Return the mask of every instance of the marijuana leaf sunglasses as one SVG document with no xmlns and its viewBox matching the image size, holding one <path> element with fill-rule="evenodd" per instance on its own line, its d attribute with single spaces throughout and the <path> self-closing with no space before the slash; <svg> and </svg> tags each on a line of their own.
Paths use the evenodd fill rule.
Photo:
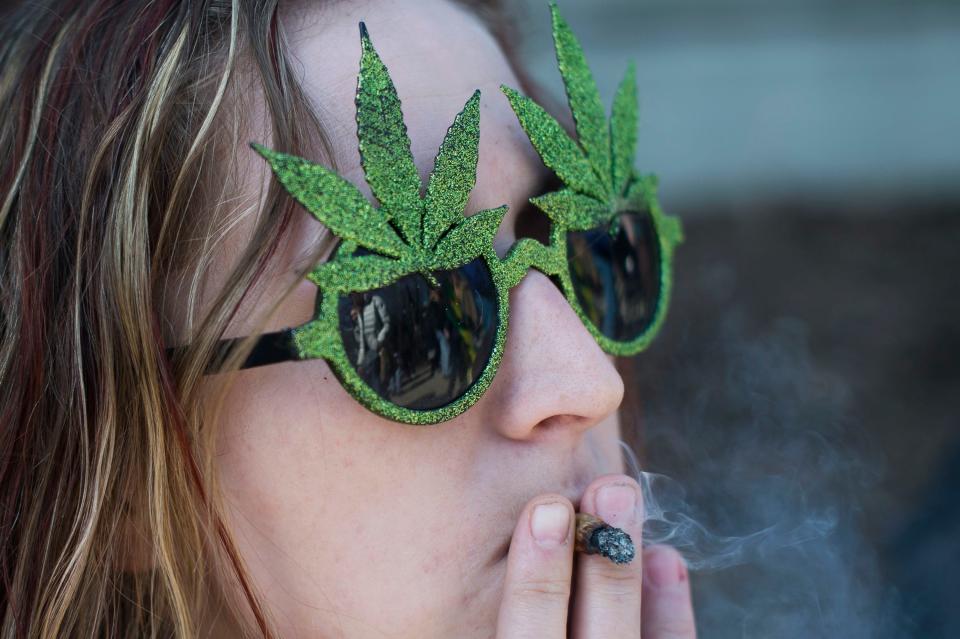
<svg viewBox="0 0 960 639">
<path fill-rule="evenodd" d="M 633 168 L 638 106 L 632 65 L 616 92 L 609 121 L 580 45 L 555 5 L 551 4 L 557 58 L 576 128 L 577 140 L 572 139 L 557 121 L 532 100 L 507 87 L 501 87 L 543 163 L 561 180 L 563 188 L 529 199 L 551 221 L 548 244 L 529 238 L 518 239 L 502 259 L 494 250 L 494 238 L 507 207 L 483 210 L 466 217 L 465 206 L 475 184 L 479 138 L 479 90 L 472 95 L 446 132 L 423 195 L 397 93 L 364 25 L 360 24 L 362 52 L 356 97 L 359 146 L 365 178 L 381 208 L 375 208 L 355 186 L 324 166 L 253 144 L 287 192 L 340 239 L 330 259 L 312 268 L 307 277 L 317 288 L 314 318 L 303 325 L 260 335 L 241 368 L 318 358 L 325 358 L 346 390 L 368 409 L 391 420 L 412 424 L 432 424 L 451 419 L 475 404 L 491 383 L 503 356 L 509 313 L 509 292 L 532 266 L 552 279 L 603 350 L 614 355 L 636 355 L 652 341 L 664 319 L 670 294 L 672 253 L 682 238 L 680 221 L 663 213 L 656 197 L 656 177 L 640 175 Z M 224 354 L 247 337 L 221 340 L 217 350 Z"/>
</svg>

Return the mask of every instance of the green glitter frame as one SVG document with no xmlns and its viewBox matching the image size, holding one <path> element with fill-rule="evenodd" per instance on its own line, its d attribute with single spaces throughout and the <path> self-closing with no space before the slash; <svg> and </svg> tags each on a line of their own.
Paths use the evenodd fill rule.
<svg viewBox="0 0 960 639">
<path fill-rule="evenodd" d="M 637 109 L 632 67 L 617 93 L 609 126 L 581 48 L 552 4 L 558 60 L 581 143 L 574 142 L 553 118 L 531 100 L 503 87 L 522 125 L 546 165 L 557 173 L 567 188 L 530 199 L 552 222 L 548 246 L 528 237 L 518 240 L 501 260 L 492 245 L 507 206 L 465 215 L 466 204 L 475 183 L 479 143 L 479 90 L 472 95 L 449 128 L 439 150 L 423 197 L 400 102 L 388 71 L 374 49 L 365 25 L 360 23 L 362 52 L 356 97 L 359 146 L 365 178 L 381 208 L 375 208 L 355 186 L 327 168 L 253 143 L 289 194 L 342 240 L 331 259 L 314 267 L 306 277 L 318 287 L 315 318 L 288 331 L 292 351 L 283 361 L 324 358 L 345 388 L 366 408 L 391 420 L 411 424 L 433 424 L 452 419 L 476 403 L 489 386 L 502 360 L 509 317 L 509 293 L 532 267 L 559 281 L 566 298 L 603 350 L 614 355 L 634 355 L 650 343 L 664 320 L 672 281 L 671 266 L 673 250 L 682 237 L 679 221 L 664 214 L 656 199 L 656 178 L 635 173 L 632 166 L 636 134 Z M 341 295 L 378 289 L 416 272 L 435 285 L 433 271 L 453 269 L 483 258 L 497 292 L 498 322 L 492 353 L 481 374 L 457 400 L 436 409 L 424 410 L 404 408 L 383 398 L 364 382 L 347 356 L 339 328 L 338 300 Z M 611 340 L 592 324 L 576 298 L 568 267 L 566 233 L 610 224 L 615 232 L 618 214 L 628 211 L 650 212 L 659 243 L 661 281 L 655 316 L 643 333 L 627 343 Z"/>
<path fill-rule="evenodd" d="M 646 348 L 658 332 L 666 316 L 672 288 L 672 260 L 675 247 L 684 240 L 681 221 L 663 211 L 657 199 L 657 176 L 639 174 L 634 167 L 638 122 L 638 105 L 634 64 L 630 64 L 616 92 L 609 123 L 595 81 L 588 66 L 581 46 L 555 3 L 550 2 L 552 29 L 557 61 L 575 124 L 578 141 L 571 138 L 557 121 L 533 100 L 506 86 L 500 86 L 542 161 L 563 181 L 564 189 L 531 198 L 530 202 L 546 214 L 552 223 L 551 249 L 565 253 L 565 232 L 593 229 L 608 224 L 612 235 L 617 230 L 620 214 L 631 211 L 650 215 L 659 243 L 660 295 L 654 317 L 644 332 L 629 341 L 617 341 L 606 336 L 593 324 L 577 299 L 567 269 L 558 274 L 567 300 L 605 352 L 620 356 L 634 355 Z"/>
</svg>

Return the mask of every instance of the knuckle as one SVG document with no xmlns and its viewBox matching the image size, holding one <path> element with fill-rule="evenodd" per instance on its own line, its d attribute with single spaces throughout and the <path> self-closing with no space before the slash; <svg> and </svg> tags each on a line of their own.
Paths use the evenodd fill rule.
<svg viewBox="0 0 960 639">
<path fill-rule="evenodd" d="M 515 585 L 512 591 L 513 596 L 519 599 L 558 602 L 566 603 L 569 598 L 571 591 L 570 581 L 566 579 L 530 579 Z"/>
<path fill-rule="evenodd" d="M 633 572 L 611 571 L 596 575 L 590 585 L 590 590 L 597 595 L 607 599 L 614 599 L 627 601 L 640 598 L 642 590 L 642 575 Z"/>
</svg>

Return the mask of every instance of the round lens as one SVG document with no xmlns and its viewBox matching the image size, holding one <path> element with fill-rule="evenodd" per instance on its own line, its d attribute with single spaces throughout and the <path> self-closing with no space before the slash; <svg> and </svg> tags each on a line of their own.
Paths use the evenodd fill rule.
<svg viewBox="0 0 960 639">
<path fill-rule="evenodd" d="M 419 274 L 410 274 L 383 288 L 341 296 L 338 303 L 339 327 L 347 357 L 361 378 L 381 397 L 399 406 L 417 410 L 427 410 L 442 407 L 462 397 L 483 372 L 493 350 L 498 324 L 498 297 L 491 275 L 484 261 L 479 258 L 454 270 L 432 272 L 440 286 L 434 286 Z"/>
<path fill-rule="evenodd" d="M 650 325 L 655 315 L 660 295 L 660 255 L 656 232 L 649 213 L 627 212 L 619 216 L 619 229 L 611 236 L 609 224 L 587 231 L 567 233 L 569 269 L 574 291 L 584 313 L 602 334 L 616 341 L 629 341 L 641 335 Z"/>
</svg>

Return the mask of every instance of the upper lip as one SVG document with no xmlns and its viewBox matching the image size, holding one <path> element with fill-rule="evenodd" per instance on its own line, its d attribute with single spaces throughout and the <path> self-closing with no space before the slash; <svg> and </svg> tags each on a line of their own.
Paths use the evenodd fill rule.
<svg viewBox="0 0 960 639">
<path fill-rule="evenodd" d="M 547 485 L 547 489 L 540 490 L 534 494 L 536 495 L 551 493 L 562 495 L 572 502 L 575 512 L 580 512 L 582 496 L 592 480 L 592 476 L 585 473 L 578 472 L 574 477 L 566 481 Z M 498 546 L 497 550 L 492 559 L 493 563 L 506 556 L 509 550 L 509 546 L 511 542 L 513 530 L 516 525 L 516 521 L 512 521 L 510 525 L 504 543 Z M 549 490 L 549 486 L 562 486 L 563 488 L 559 490 Z M 530 495 L 527 499 L 531 499 L 534 495 Z"/>
<path fill-rule="evenodd" d="M 577 471 L 573 478 L 567 485 L 573 487 L 561 493 L 569 499 L 572 503 L 576 512 L 580 512 L 581 500 L 587 488 L 599 473 L 593 469 L 583 469 Z"/>
<path fill-rule="evenodd" d="M 565 493 L 561 493 L 571 501 L 573 505 L 575 512 L 579 512 L 580 510 L 582 497 L 586 488 L 586 484 L 581 488 L 577 488 L 575 494 Z"/>
</svg>

